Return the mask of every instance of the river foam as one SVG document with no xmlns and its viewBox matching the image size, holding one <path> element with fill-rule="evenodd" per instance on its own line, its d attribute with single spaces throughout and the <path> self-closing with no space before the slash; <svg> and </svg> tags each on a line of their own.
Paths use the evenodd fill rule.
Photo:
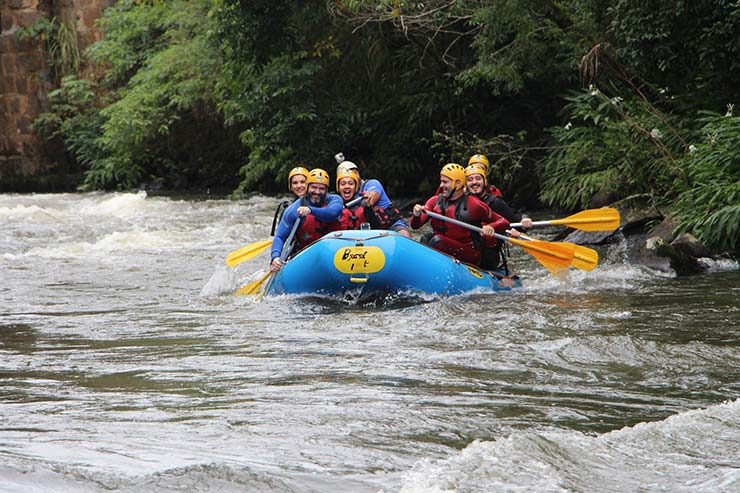
<svg viewBox="0 0 740 493">
<path fill-rule="evenodd" d="M 441 461 L 421 460 L 406 476 L 400 493 L 507 492 L 578 492 L 607 491 L 611 492 L 662 491 L 685 493 L 738 491 L 740 487 L 740 399 L 703 409 L 683 412 L 658 422 L 644 423 L 596 436 L 571 431 L 545 430 L 538 432 L 513 432 L 494 441 L 474 441 L 458 454 Z"/>
</svg>

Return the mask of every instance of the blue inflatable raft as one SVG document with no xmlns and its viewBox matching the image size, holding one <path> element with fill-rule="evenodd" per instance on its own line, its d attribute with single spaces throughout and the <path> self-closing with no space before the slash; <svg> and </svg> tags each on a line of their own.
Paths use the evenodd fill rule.
<svg viewBox="0 0 740 493">
<path fill-rule="evenodd" d="M 349 230 L 329 233 L 291 258 L 274 277 L 266 291 L 266 295 L 293 294 L 312 294 L 334 296 L 350 295 L 364 298 L 373 295 L 399 294 L 420 295 L 454 295 L 473 291 L 484 292 L 493 292 L 520 287 L 521 283 L 517 276 L 505 276 L 499 273 L 484 271 L 459 261 L 430 247 L 389 230 Z"/>
</svg>

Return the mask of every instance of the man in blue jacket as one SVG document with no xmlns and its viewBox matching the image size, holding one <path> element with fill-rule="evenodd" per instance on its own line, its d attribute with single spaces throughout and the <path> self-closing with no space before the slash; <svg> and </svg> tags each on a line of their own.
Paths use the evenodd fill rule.
<svg viewBox="0 0 740 493">
<path fill-rule="evenodd" d="M 276 272 L 283 266 L 280 258 L 283 247 L 295 222 L 300 219 L 301 223 L 296 232 L 292 249 L 293 255 L 331 231 L 340 230 L 340 219 L 344 203 L 339 195 L 327 193 L 330 181 L 328 173 L 322 169 L 317 168 L 310 171 L 307 183 L 308 187 L 306 195 L 297 200 L 286 209 L 280 221 L 272 244 L 270 270 Z"/>
</svg>

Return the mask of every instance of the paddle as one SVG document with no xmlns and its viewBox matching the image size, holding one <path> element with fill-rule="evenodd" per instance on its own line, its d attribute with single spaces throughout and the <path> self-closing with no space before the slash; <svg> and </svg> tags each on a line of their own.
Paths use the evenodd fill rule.
<svg viewBox="0 0 740 493">
<path fill-rule="evenodd" d="M 538 240 L 524 241 L 502 235 L 498 233 L 494 233 L 494 237 L 503 241 L 507 241 L 523 248 L 529 253 L 554 275 L 559 276 L 566 271 L 573 261 L 574 257 L 575 245 L 569 244 L 552 243 Z M 445 216 L 424 209 L 424 212 L 431 217 L 458 225 L 479 233 L 483 232 L 482 228 Z"/>
<path fill-rule="evenodd" d="M 252 281 L 243 286 L 235 292 L 235 295 L 249 295 L 258 294 L 265 281 L 273 277 L 274 272 L 269 271 L 259 279 L 255 281 Z M 281 263 L 286 260 L 293 248 L 293 240 L 299 226 L 303 218 L 301 216 L 297 216 L 290 232 L 282 248 L 280 258 Z"/>
<path fill-rule="evenodd" d="M 597 266 L 599 257 L 598 252 L 590 248 L 566 242 L 558 242 L 558 244 L 567 245 L 569 249 L 572 245 L 574 257 L 571 266 L 580 270 L 591 271 Z M 520 233 L 520 238 L 529 241 L 539 241 L 536 239 Z"/>
<path fill-rule="evenodd" d="M 617 229 L 620 225 L 621 219 L 618 210 L 611 208 L 585 210 L 562 219 L 538 221 L 533 222 L 531 226 L 560 225 L 567 226 L 572 228 L 590 232 L 601 231 L 612 231 Z M 510 227 L 521 227 L 522 223 L 512 223 Z"/>
<path fill-rule="evenodd" d="M 226 258 L 226 266 L 233 267 L 243 262 L 251 259 L 259 255 L 271 246 L 273 240 L 260 240 L 231 252 Z"/>
</svg>

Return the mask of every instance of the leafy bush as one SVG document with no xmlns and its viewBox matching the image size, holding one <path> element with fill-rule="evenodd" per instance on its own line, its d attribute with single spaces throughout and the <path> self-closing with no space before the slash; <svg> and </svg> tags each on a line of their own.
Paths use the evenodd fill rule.
<svg viewBox="0 0 740 493">
<path fill-rule="evenodd" d="M 687 172 L 690 182 L 690 186 L 679 188 L 676 206 L 680 221 L 680 229 L 691 232 L 709 246 L 717 250 L 733 250 L 740 254 L 740 117 L 731 116 L 731 108 L 726 116 L 706 112 L 701 120 L 704 124 L 702 141 L 692 146 L 689 152 L 681 159 L 680 164 Z"/>
<path fill-rule="evenodd" d="M 75 74 L 80 70 L 81 56 L 76 32 L 73 22 L 57 17 L 49 19 L 41 18 L 28 27 L 19 27 L 17 36 L 21 39 L 30 37 L 39 39 L 43 42 L 47 58 L 53 76 L 57 81 L 66 76 Z"/>
<path fill-rule="evenodd" d="M 106 35 L 87 49 L 87 57 L 104 68 L 103 80 L 108 86 L 115 87 L 125 84 L 136 71 L 145 65 L 148 57 L 166 48 L 175 35 L 166 36 L 168 32 L 178 30 L 176 19 L 183 16 L 192 15 L 193 8 L 181 2 L 144 2 L 133 0 L 120 0 L 114 5 L 106 9 L 103 16 L 98 22 L 99 27 Z M 192 4 L 197 7 L 202 1 Z M 196 11 L 203 15 L 201 8 Z"/>
<path fill-rule="evenodd" d="M 540 196 L 545 203 L 572 209 L 589 207 L 594 196 L 598 193 L 617 199 L 638 193 L 648 193 L 657 198 L 671 188 L 674 181 L 682 179 L 683 174 L 675 162 L 673 149 L 683 140 L 682 133 L 675 130 L 680 125 L 672 126 L 665 115 L 656 112 L 655 108 L 636 98 L 629 99 L 608 95 L 593 86 L 587 90 L 569 93 L 564 111 L 568 122 L 565 126 L 549 128 L 555 142 L 553 150 L 543 162 L 541 170 L 542 188 Z"/>
<path fill-rule="evenodd" d="M 96 91 L 96 85 L 91 81 L 68 76 L 62 79 L 61 87 L 50 92 L 48 96 L 51 111 L 43 113 L 34 121 L 33 126 L 37 133 L 48 140 L 61 139 L 67 151 L 71 153 L 74 161 L 83 167 L 89 167 L 105 157 L 105 152 L 98 139 L 99 135 L 99 130 L 104 120 L 100 111 L 101 102 Z"/>
</svg>

